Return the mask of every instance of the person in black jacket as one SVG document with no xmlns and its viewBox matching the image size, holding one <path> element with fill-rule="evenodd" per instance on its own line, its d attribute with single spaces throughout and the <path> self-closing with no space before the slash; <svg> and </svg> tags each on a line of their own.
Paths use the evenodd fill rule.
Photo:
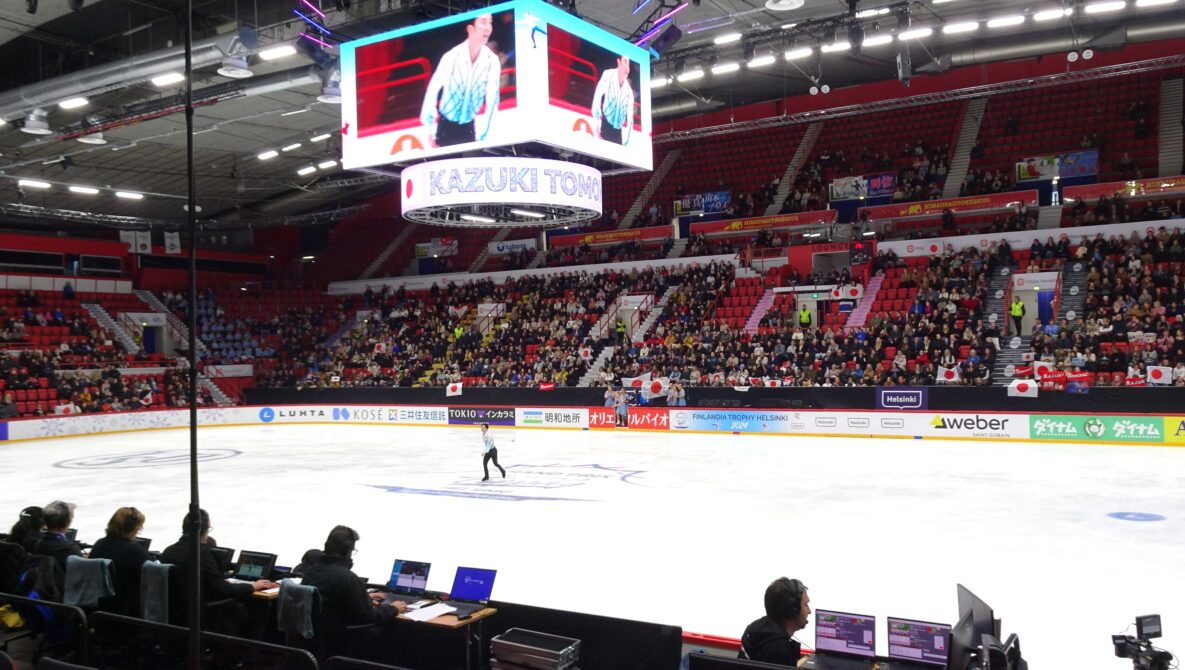
<svg viewBox="0 0 1185 670">
<path fill-rule="evenodd" d="M 45 528 L 32 553 L 53 557 L 59 564 L 64 572 L 68 557 L 73 555 L 82 557 L 82 550 L 78 543 L 68 539 L 67 533 L 73 520 L 75 504 L 58 501 L 54 501 L 42 509 Z"/>
<path fill-rule="evenodd" d="M 325 541 L 323 553 L 318 562 L 308 567 L 301 584 L 317 588 L 320 597 L 321 611 L 314 624 L 316 637 L 325 642 L 327 657 L 347 652 L 346 627 L 370 624 L 391 624 L 406 607 L 405 603 L 382 604 L 367 593 L 364 582 L 352 572 L 352 559 L 359 536 L 351 527 L 339 525 L 332 530 Z M 381 633 L 373 629 L 362 632 L 365 638 L 353 640 L 350 656 L 377 657 L 390 656 L 381 652 Z"/>
<path fill-rule="evenodd" d="M 772 582 L 766 590 L 764 600 L 766 615 L 750 624 L 742 636 L 742 646 L 738 658 L 792 666 L 796 666 L 804 659 L 800 659 L 801 644 L 792 638 L 793 634 L 805 627 L 811 612 L 807 588 L 800 580 L 783 577 Z"/>
<path fill-rule="evenodd" d="M 247 612 L 244 602 L 256 591 L 277 587 L 275 583 L 263 579 L 250 583 L 231 583 L 220 570 L 211 546 L 205 543 L 211 529 L 210 517 L 205 510 L 198 509 L 200 541 L 200 575 L 201 597 L 203 604 L 228 599 L 238 601 L 219 608 L 216 613 L 203 614 L 203 628 L 233 635 L 239 634 L 246 628 Z M 170 623 L 187 626 L 188 616 L 188 595 L 192 548 L 188 534 L 183 534 L 179 540 L 165 549 L 160 556 L 160 562 L 175 566 L 170 570 L 169 616 Z M 188 512 L 183 523 L 183 532 L 187 532 L 193 522 Z"/>
<path fill-rule="evenodd" d="M 93 559 L 108 559 L 112 560 L 114 596 L 102 599 L 98 604 L 101 610 L 134 617 L 140 617 L 140 572 L 145 562 L 154 560 L 145 548 L 135 541 L 145 522 L 145 515 L 134 507 L 121 507 L 114 514 L 107 525 L 105 537 L 97 541 L 90 551 L 89 557 Z"/>
<path fill-rule="evenodd" d="M 23 509 L 20 513 L 19 518 L 12 528 L 6 541 L 21 545 L 27 552 L 32 553 L 41 536 L 44 526 L 42 507 L 32 506 Z"/>
</svg>

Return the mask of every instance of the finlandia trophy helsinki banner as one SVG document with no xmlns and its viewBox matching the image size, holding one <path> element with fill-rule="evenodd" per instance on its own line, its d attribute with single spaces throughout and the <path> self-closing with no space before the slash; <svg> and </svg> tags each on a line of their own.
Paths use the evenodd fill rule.
<svg viewBox="0 0 1185 670">
<path fill-rule="evenodd" d="M 537 141 L 646 170 L 652 169 L 650 102 L 650 60 L 645 50 L 537 0 L 517 0 L 341 44 L 343 137 L 343 167 L 352 168 L 412 161 L 489 147 Z"/>
</svg>

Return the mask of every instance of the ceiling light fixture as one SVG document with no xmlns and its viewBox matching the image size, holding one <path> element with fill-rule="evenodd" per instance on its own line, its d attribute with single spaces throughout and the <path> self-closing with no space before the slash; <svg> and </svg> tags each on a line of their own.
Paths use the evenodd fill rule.
<svg viewBox="0 0 1185 670">
<path fill-rule="evenodd" d="M 72 186 L 67 187 L 69 191 L 79 194 L 94 195 L 99 193 L 99 189 L 91 187 L 81 186 Z"/>
<path fill-rule="evenodd" d="M 228 56 L 223 58 L 221 65 L 217 71 L 218 74 L 229 78 L 238 79 L 251 78 L 254 74 L 248 64 L 246 58 L 241 56 Z"/>
<path fill-rule="evenodd" d="M 269 61 L 276 60 L 297 54 L 297 48 L 291 44 L 284 44 L 261 50 L 258 54 L 261 59 Z"/>
<path fill-rule="evenodd" d="M 771 54 L 765 54 L 767 55 L 757 56 L 750 60 L 747 64 L 749 68 L 755 68 L 767 66 L 774 63 L 776 61 L 776 57 Z"/>
<path fill-rule="evenodd" d="M 781 30 L 791 30 L 795 28 L 798 24 L 796 23 L 787 23 L 780 26 Z"/>
<path fill-rule="evenodd" d="M 21 187 L 39 189 L 47 189 L 51 188 L 52 184 L 43 181 L 24 179 L 20 179 L 17 186 Z"/>
<path fill-rule="evenodd" d="M 669 83 L 669 78 L 665 77 L 655 77 L 650 80 L 650 86 L 651 90 L 664 87 Z"/>
<path fill-rule="evenodd" d="M 942 31 L 945 34 L 957 34 L 975 31 L 979 28 L 979 23 L 976 21 L 972 21 L 968 22 L 953 23 L 943 26 Z"/>
<path fill-rule="evenodd" d="M 326 170 L 333 167 L 337 165 L 337 160 L 329 160 L 317 164 L 317 168 L 321 170 Z"/>
<path fill-rule="evenodd" d="M 1034 21 L 1041 22 L 1058 19 L 1072 15 L 1074 9 L 1070 8 L 1060 8 L 1056 9 L 1043 10 L 1035 13 L 1033 16 Z"/>
<path fill-rule="evenodd" d="M 680 83 L 681 82 L 696 80 L 702 78 L 704 75 L 704 71 L 699 68 L 686 71 L 676 77 Z"/>
<path fill-rule="evenodd" d="M 307 255 L 300 257 L 305 261 L 311 261 L 315 260 L 315 256 L 311 255 Z"/>
<path fill-rule="evenodd" d="M 719 36 L 714 39 L 714 43 L 717 45 L 722 45 L 736 42 L 742 39 L 743 35 L 740 33 L 730 33 Z"/>
<path fill-rule="evenodd" d="M 851 44 L 846 41 L 837 41 L 829 44 L 825 44 L 820 47 L 820 51 L 823 53 L 832 53 L 845 51 L 851 49 Z"/>
<path fill-rule="evenodd" d="M 47 115 L 43 109 L 34 109 L 25 118 L 21 131 L 29 134 L 40 135 L 47 135 L 53 132 L 48 126 Z"/>
<path fill-rule="evenodd" d="M 890 34 L 875 34 L 871 36 L 866 36 L 862 44 L 863 48 L 879 46 L 891 43 L 895 38 Z"/>
<path fill-rule="evenodd" d="M 890 12 L 890 8 L 886 7 L 862 10 L 855 13 L 855 19 L 863 19 L 886 15 Z"/>
<path fill-rule="evenodd" d="M 101 131 L 80 136 L 76 138 L 78 142 L 93 145 L 103 145 L 108 143 Z"/>
<path fill-rule="evenodd" d="M 542 213 L 520 209 L 512 209 L 509 211 L 513 214 L 527 218 L 540 219 L 546 218 L 546 215 Z"/>
<path fill-rule="evenodd" d="M 495 219 L 483 216 L 464 214 L 460 215 L 460 219 L 467 221 L 476 223 L 491 224 L 497 223 Z"/>
<path fill-rule="evenodd" d="M 311 137 L 309 141 L 314 142 L 322 141 L 330 138 L 332 134 L 328 133 L 324 133 Z"/>
<path fill-rule="evenodd" d="M 813 49 L 809 47 L 800 47 L 802 48 L 791 49 L 785 52 L 784 57 L 787 61 L 796 60 L 811 56 L 813 53 Z"/>
<path fill-rule="evenodd" d="M 298 149 L 303 145 L 298 142 L 297 143 L 293 143 L 285 146 L 281 148 L 281 152 L 289 152 Z"/>
<path fill-rule="evenodd" d="M 69 110 L 79 108 L 87 105 L 89 102 L 87 98 L 80 96 L 69 98 L 58 103 L 59 107 L 63 110 Z"/>
<path fill-rule="evenodd" d="M 1135 6 L 1141 8 L 1161 6 L 1175 3 L 1177 0 L 1136 0 Z"/>
<path fill-rule="evenodd" d="M 155 87 L 163 87 L 182 82 L 185 78 L 184 74 L 177 72 L 169 72 L 151 78 L 150 81 Z"/>
<path fill-rule="evenodd" d="M 123 191 L 118 191 L 114 194 L 119 198 L 131 200 L 142 200 L 144 197 L 144 195 L 140 193 Z"/>
<path fill-rule="evenodd" d="M 991 29 L 1014 26 L 1024 23 L 1025 19 L 1024 15 L 1011 15 L 989 19 L 987 22 L 987 27 Z"/>
<path fill-rule="evenodd" d="M 257 158 L 260 160 L 269 160 L 278 156 L 280 154 L 274 150 L 269 150 L 258 154 Z"/>
<path fill-rule="evenodd" d="M 297 172 L 297 174 L 302 176 L 310 174 L 316 171 L 317 167 L 309 165 L 311 166 L 307 166 L 300 168 Z"/>
<path fill-rule="evenodd" d="M 1090 14 L 1106 13 L 1121 10 L 1126 7 L 1126 2 L 1121 0 L 1115 1 L 1107 1 L 1088 4 L 1084 6 L 1085 13 Z"/>
<path fill-rule="evenodd" d="M 898 36 L 899 39 L 904 40 L 920 39 L 930 36 L 933 32 L 931 28 L 927 27 L 921 27 L 919 28 L 915 28 L 902 32 Z"/>
<path fill-rule="evenodd" d="M 719 75 L 734 72 L 740 69 L 740 64 L 735 62 L 725 63 L 719 64 L 711 68 L 712 75 Z"/>
</svg>

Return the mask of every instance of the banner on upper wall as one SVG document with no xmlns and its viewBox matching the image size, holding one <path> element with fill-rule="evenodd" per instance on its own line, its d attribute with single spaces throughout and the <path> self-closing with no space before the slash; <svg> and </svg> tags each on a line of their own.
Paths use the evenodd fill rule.
<svg viewBox="0 0 1185 670">
<path fill-rule="evenodd" d="M 592 232 L 557 236 L 551 238 L 550 245 L 554 248 L 585 245 L 596 246 L 622 243 L 632 241 L 662 240 L 672 236 L 672 226 L 655 226 L 646 228 Z"/>
<path fill-rule="evenodd" d="M 675 200 L 673 204 L 673 212 L 676 217 L 719 213 L 726 210 L 731 200 L 731 191 L 718 191 L 684 196 Z"/>
<path fill-rule="evenodd" d="M 1149 195 L 1162 195 L 1185 194 L 1185 176 L 1176 176 L 1172 177 L 1153 178 L 1122 182 L 1108 182 L 1104 183 L 1069 186 L 1062 190 L 1062 198 L 1067 203 L 1079 200 L 1092 201 L 1102 197 L 1111 197 L 1117 195 L 1128 197 L 1135 197 Z"/>
<path fill-rule="evenodd" d="M 1056 177 L 1061 178 L 1072 178 L 1096 175 L 1098 171 L 1098 149 L 1092 149 L 1083 151 L 1055 154 L 1025 158 L 1015 164 L 1015 181 L 1028 181 L 1051 180 Z"/>
<path fill-rule="evenodd" d="M 535 238 L 512 240 L 488 243 L 488 254 L 493 256 L 506 255 L 530 250 L 533 251 L 537 249 L 537 243 Z"/>
<path fill-rule="evenodd" d="M 426 242 L 416 243 L 415 248 L 416 258 L 424 258 L 453 256 L 457 255 L 459 248 L 459 243 L 457 239 L 452 237 L 438 237 Z"/>
<path fill-rule="evenodd" d="M 865 179 L 867 183 L 867 197 L 874 198 L 892 195 L 896 191 L 898 173 L 891 171 L 872 175 L 866 175 Z"/>
<path fill-rule="evenodd" d="M 695 222 L 690 225 L 690 233 L 708 235 L 724 233 L 729 234 L 737 234 L 767 229 L 785 229 L 799 226 L 827 224 L 835 222 L 838 216 L 838 210 L 822 210 L 790 214 L 783 214 L 771 216 L 706 222 Z"/>
<path fill-rule="evenodd" d="M 829 200 L 832 202 L 861 199 L 866 198 L 868 194 L 867 183 L 864 176 L 861 175 L 834 179 L 829 185 Z"/>
<path fill-rule="evenodd" d="M 946 208 L 956 212 L 1005 209 L 1021 206 L 1035 206 L 1038 202 L 1038 190 L 1028 190 L 1003 193 L 914 202 L 907 202 L 859 208 L 858 216 L 866 213 L 874 220 L 880 220 L 941 215 Z"/>
</svg>

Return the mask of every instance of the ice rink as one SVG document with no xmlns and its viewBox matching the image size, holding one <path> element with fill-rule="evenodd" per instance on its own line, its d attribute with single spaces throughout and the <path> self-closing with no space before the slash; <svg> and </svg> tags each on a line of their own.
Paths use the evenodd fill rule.
<svg viewBox="0 0 1185 670">
<path fill-rule="evenodd" d="M 809 586 L 813 607 L 877 616 L 878 654 L 886 653 L 884 617 L 892 615 L 953 624 L 956 614 L 956 583 L 963 583 L 994 607 L 1006 633 L 1017 632 L 1033 668 L 1130 668 L 1132 663 L 1114 657 L 1109 635 L 1123 631 L 1137 614 L 1161 613 L 1166 634 L 1159 646 L 1185 654 L 1185 448 L 705 435 L 493 428 L 507 478 L 481 483 L 481 443 L 477 429 L 334 425 L 208 428 L 200 434 L 202 505 L 212 514 L 212 534 L 222 546 L 276 552 L 281 565 L 294 565 L 307 548 L 319 547 L 334 524 L 350 524 L 362 534 L 354 571 L 376 583 L 385 581 L 394 558 L 432 562 L 429 589 L 448 591 L 456 565 L 496 568 L 495 599 L 683 626 L 684 631 L 739 637 L 746 624 L 762 614 L 762 590 L 776 576 L 799 577 Z M 188 498 L 187 430 L 170 430 L 0 445 L 0 523 L 10 526 L 20 508 L 58 498 L 77 503 L 79 540 L 94 542 L 117 506 L 134 505 L 148 514 L 144 534 L 158 551 L 177 539 Z M 797 635 L 807 646 L 813 645 L 813 625 Z M 1133 521 L 1127 513 L 1165 517 L 1154 521 Z"/>
</svg>

